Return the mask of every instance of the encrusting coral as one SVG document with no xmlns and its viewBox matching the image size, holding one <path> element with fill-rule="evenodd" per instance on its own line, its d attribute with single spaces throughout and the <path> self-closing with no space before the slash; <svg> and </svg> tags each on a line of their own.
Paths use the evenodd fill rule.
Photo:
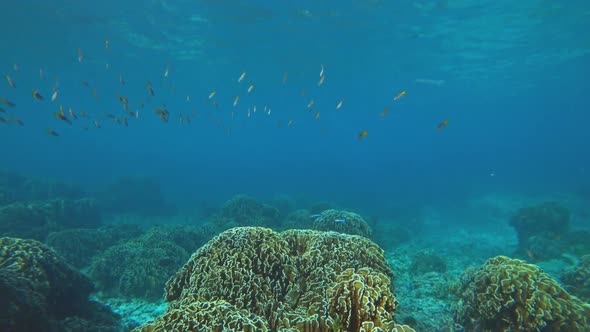
<svg viewBox="0 0 590 332">
<path fill-rule="evenodd" d="M 291 230 L 279 233 L 266 228 L 254 227 L 241 227 L 231 229 L 219 235 L 195 252 L 187 263 L 167 282 L 165 299 L 170 303 L 167 311 L 162 317 L 139 328 L 135 331 L 225 331 L 222 326 L 248 331 L 413 331 L 409 327 L 396 324 L 393 316 L 397 303 L 392 288 L 393 272 L 384 258 L 382 249 L 369 240 L 362 237 L 335 233 L 306 230 Z"/>
<path fill-rule="evenodd" d="M 346 234 L 364 236 L 362 237 L 370 238 L 372 234 L 370 227 L 366 221 L 359 215 L 352 212 L 331 209 L 324 211 L 317 216 L 313 222 L 313 227 L 315 230 L 328 231 L 334 231 Z"/>
<path fill-rule="evenodd" d="M 536 266 L 523 261 L 502 256 L 497 256 L 487 261 L 481 268 L 467 271 L 463 274 L 459 291 L 460 300 L 455 312 L 456 322 L 464 326 L 466 330 L 473 331 L 586 331 L 590 330 L 590 306 L 569 294 L 558 285 L 556 281 Z"/>
</svg>

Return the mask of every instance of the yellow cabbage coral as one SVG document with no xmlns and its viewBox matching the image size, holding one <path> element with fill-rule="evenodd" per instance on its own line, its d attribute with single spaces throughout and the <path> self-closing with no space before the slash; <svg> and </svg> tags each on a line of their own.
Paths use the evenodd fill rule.
<svg viewBox="0 0 590 332">
<path fill-rule="evenodd" d="M 538 267 L 520 260 L 513 259 L 503 256 L 498 256 L 489 260 L 479 269 L 468 271 L 463 275 L 460 290 L 461 299 L 456 310 L 456 320 L 468 330 L 489 331 L 588 331 L 590 327 L 590 306 L 571 296 L 564 290 L 548 275 Z"/>
<path fill-rule="evenodd" d="M 146 324 L 141 328 L 141 332 L 194 331 L 209 331 L 216 332 L 233 331 L 256 332 L 265 332 L 269 330 L 265 321 L 259 317 L 249 313 L 245 310 L 239 310 L 234 306 L 222 300 L 206 302 L 196 300 L 188 303 L 180 308 L 173 308 L 169 310 L 155 322 Z"/>
<path fill-rule="evenodd" d="M 206 304 L 215 308 L 220 302 L 225 306 L 231 306 L 235 322 L 238 316 L 250 319 L 245 326 L 255 327 L 261 330 L 318 332 L 329 331 L 412 331 L 394 323 L 393 314 L 397 303 L 391 285 L 393 274 L 378 246 L 366 238 L 331 232 L 322 232 L 306 230 L 293 230 L 277 233 L 269 229 L 257 227 L 242 227 L 231 229 L 217 236 L 193 255 L 187 264 L 168 281 L 166 288 L 166 299 L 170 304 L 166 314 L 153 323 L 148 324 L 138 331 L 155 331 L 174 330 L 180 326 L 189 327 L 180 330 L 186 331 L 209 330 L 210 321 L 216 321 L 217 327 L 228 323 L 224 316 L 204 319 L 197 308 Z M 223 310 L 211 311 L 220 315 Z"/>
</svg>

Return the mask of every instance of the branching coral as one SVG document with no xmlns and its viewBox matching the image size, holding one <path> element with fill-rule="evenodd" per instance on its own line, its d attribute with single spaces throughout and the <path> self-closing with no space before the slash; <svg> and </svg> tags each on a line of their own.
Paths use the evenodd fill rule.
<svg viewBox="0 0 590 332">
<path fill-rule="evenodd" d="M 327 210 L 318 215 L 313 224 L 314 229 L 324 231 L 334 231 L 347 234 L 358 235 L 365 237 L 370 238 L 372 233 L 370 227 L 364 219 L 359 215 L 352 212 L 335 210 L 331 209 L 332 210 Z"/>
<path fill-rule="evenodd" d="M 357 329 L 363 331 L 402 331 L 402 327 L 394 324 L 393 313 L 397 304 L 391 285 L 393 274 L 383 256 L 383 251 L 376 245 L 365 238 L 329 232 L 294 230 L 278 233 L 266 228 L 244 227 L 231 229 L 216 237 L 196 252 L 187 263 L 166 283 L 166 299 L 170 304 L 167 313 L 156 321 L 148 324 L 137 331 L 162 331 L 179 326 L 192 326 L 194 330 L 212 330 L 207 327 L 211 319 L 220 319 L 219 324 L 227 324 L 227 318 L 220 317 L 203 319 L 196 308 L 206 304 L 216 308 L 221 300 L 238 310 L 241 316 L 262 324 L 247 323 L 262 330 L 283 331 L 340 331 Z"/>
<path fill-rule="evenodd" d="M 481 268 L 469 271 L 463 274 L 459 291 L 462 298 L 456 309 L 456 321 L 469 330 L 488 331 L 588 331 L 590 327 L 590 306 L 571 296 L 564 290 L 549 276 L 536 266 L 522 261 L 502 256 L 498 256 L 487 261 Z"/>
</svg>

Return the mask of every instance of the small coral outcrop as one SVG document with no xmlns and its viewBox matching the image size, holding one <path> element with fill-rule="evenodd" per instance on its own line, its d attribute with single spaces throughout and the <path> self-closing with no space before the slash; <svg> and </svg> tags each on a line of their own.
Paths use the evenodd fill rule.
<svg viewBox="0 0 590 332">
<path fill-rule="evenodd" d="M 106 225 L 97 229 L 77 228 L 50 233 L 45 241 L 46 244 L 54 249 L 62 257 L 69 263 L 78 268 L 84 268 L 89 266 L 92 261 L 92 257 L 112 246 L 122 241 L 137 237 L 144 232 L 139 225 L 129 224 L 121 224 L 119 225 Z"/>
<path fill-rule="evenodd" d="M 467 331 L 542 331 L 546 332 L 569 331 L 590 331 L 590 306 L 569 294 L 563 289 L 548 275 L 538 267 L 523 261 L 502 256 L 498 256 L 489 260 L 480 268 L 466 271 L 462 276 L 459 291 L 460 301 L 456 308 L 455 315 L 456 322 L 464 326 Z"/>
<path fill-rule="evenodd" d="M 163 296 L 165 282 L 189 258 L 191 252 L 197 249 L 213 236 L 212 232 L 206 228 L 186 225 L 176 226 L 157 226 L 150 229 L 138 238 L 119 243 L 110 247 L 103 252 L 95 256 L 90 271 L 91 276 L 97 281 L 99 289 L 110 295 L 116 296 L 142 298 L 150 300 L 159 299 Z"/>
<path fill-rule="evenodd" d="M 370 227 L 366 221 L 359 215 L 352 212 L 330 209 L 318 214 L 313 222 L 313 227 L 315 230 L 326 231 L 334 231 L 346 234 L 364 236 L 362 237 L 370 238 L 372 234 Z"/>
<path fill-rule="evenodd" d="M 115 331 L 119 329 L 117 317 L 102 306 L 87 299 L 93 288 L 91 281 L 60 258 L 54 251 L 37 241 L 5 237 L 0 239 L 0 331 Z"/>
<path fill-rule="evenodd" d="M 576 296 L 585 301 L 590 303 L 590 255 L 584 255 L 581 259 L 579 263 L 574 267 L 565 271 L 561 277 L 561 279 L 567 290 Z"/>
<path fill-rule="evenodd" d="M 0 235 L 5 236 L 28 238 L 44 241 L 46 237 L 50 232 L 57 231 L 67 228 L 89 228 L 98 227 L 101 223 L 101 214 L 93 199 L 84 198 L 75 200 L 63 199 L 53 199 L 45 201 L 39 201 L 27 203 L 13 203 L 0 208 Z"/>
<path fill-rule="evenodd" d="M 282 230 L 295 229 L 313 229 L 313 221 L 314 219 L 309 211 L 305 209 L 297 209 L 287 215 L 282 224 Z"/>
<path fill-rule="evenodd" d="M 306 230 L 291 230 L 279 233 L 266 228 L 254 227 L 242 227 L 231 229 L 219 235 L 197 251 L 191 258 L 166 284 L 166 300 L 170 303 L 167 312 L 160 318 L 135 330 L 143 332 L 151 331 L 190 330 L 196 331 L 205 330 L 216 331 L 225 325 L 228 329 L 252 331 L 413 331 L 409 327 L 396 324 L 393 316 L 397 303 L 392 287 L 393 274 L 383 255 L 383 251 L 371 241 L 361 237 L 335 233 Z"/>
<path fill-rule="evenodd" d="M 36 201 L 58 198 L 75 200 L 84 197 L 85 193 L 79 186 L 63 182 L 53 180 L 29 178 L 17 173 L 0 171 L 0 205 L 6 205 L 17 202 Z"/>
<path fill-rule="evenodd" d="M 514 227 L 517 233 L 520 249 L 528 249 L 529 243 L 529 239 L 534 236 L 541 236 L 548 239 L 557 239 L 566 234 L 569 230 L 570 213 L 568 209 L 555 202 L 546 202 L 541 204 L 519 209 L 511 218 L 509 224 Z"/>
<path fill-rule="evenodd" d="M 259 202 L 255 199 L 246 195 L 236 195 L 226 202 L 220 212 L 211 217 L 211 222 L 217 230 L 222 231 L 233 227 L 244 226 L 261 226 L 275 228 L 280 227 L 280 213 L 276 208 Z"/>
</svg>

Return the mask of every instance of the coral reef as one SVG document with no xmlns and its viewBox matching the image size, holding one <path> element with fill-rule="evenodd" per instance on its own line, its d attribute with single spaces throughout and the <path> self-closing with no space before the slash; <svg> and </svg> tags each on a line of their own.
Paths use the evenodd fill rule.
<svg viewBox="0 0 590 332">
<path fill-rule="evenodd" d="M 46 200 L 55 198 L 72 199 L 78 199 L 84 197 L 84 191 L 78 186 L 57 181 L 49 180 L 44 180 L 29 178 L 16 173 L 0 171 L 0 206 L 17 202 L 28 201 Z"/>
<path fill-rule="evenodd" d="M 327 210 L 318 215 L 313 222 L 313 227 L 315 230 L 326 231 L 333 231 L 353 235 L 357 235 L 369 238 L 371 237 L 372 232 L 369 226 L 361 216 L 352 212 L 335 210 Z"/>
<path fill-rule="evenodd" d="M 218 331 L 229 329 L 249 331 L 413 331 L 408 327 L 395 324 L 393 315 L 397 302 L 392 290 L 393 273 L 383 256 L 383 251 L 371 241 L 361 237 L 329 232 L 320 232 L 308 230 L 289 230 L 279 234 L 267 228 L 253 227 L 242 227 L 231 229 L 217 236 L 196 252 L 191 258 L 166 284 L 166 299 L 169 303 L 169 307 L 164 315 L 153 322 L 148 323 L 135 331 L 205 330 Z"/>
<path fill-rule="evenodd" d="M 118 318 L 102 306 L 88 300 L 88 296 L 93 289 L 93 285 L 89 279 L 77 271 L 73 269 L 49 248 L 37 241 L 4 237 L 0 239 L 0 290 L 2 295 L 0 299 L 0 310 L 2 314 L 0 321 L 0 331 L 114 331 L 118 331 Z"/>
<path fill-rule="evenodd" d="M 120 296 L 128 298 L 142 298 L 154 300 L 162 297 L 164 284 L 170 275 L 185 262 L 189 255 L 184 249 L 168 241 L 150 241 L 140 238 L 110 247 L 104 252 L 95 256 L 90 269 L 90 274 L 97 283 L 99 289 L 112 296 Z"/>
<path fill-rule="evenodd" d="M 466 330 L 476 331 L 588 331 L 590 327 L 590 306 L 571 296 L 564 290 L 548 275 L 538 267 L 520 260 L 513 259 L 503 256 L 498 256 L 488 260 L 481 268 L 466 271 L 461 278 L 461 283 L 458 289 L 461 299 L 456 308 L 455 315 L 456 321 L 464 326 Z"/>
<path fill-rule="evenodd" d="M 195 251 L 217 234 L 210 225 L 205 225 L 200 226 L 190 225 L 167 225 L 155 226 L 149 229 L 142 235 L 140 240 L 146 242 L 167 242 L 172 243 L 184 249 L 187 253 L 191 253 Z"/>
<path fill-rule="evenodd" d="M 113 296 L 133 297 L 154 300 L 162 297 L 166 280 L 190 257 L 189 253 L 197 249 L 212 237 L 213 233 L 209 228 L 186 225 L 176 226 L 156 226 L 150 229 L 138 238 L 127 241 L 110 247 L 105 251 L 95 256 L 90 271 L 91 275 L 101 290 Z"/>
<path fill-rule="evenodd" d="M 50 232 L 75 227 L 98 227 L 101 222 L 101 216 L 94 200 L 85 198 L 76 200 L 62 199 L 56 199 L 27 203 L 13 203 L 0 208 L 0 235 L 35 239 L 43 241 Z"/>
<path fill-rule="evenodd" d="M 167 204 L 162 194 L 160 184 L 157 180 L 148 177 L 132 176 L 120 178 L 103 190 L 96 194 L 97 199 L 101 208 L 105 213 L 118 214 L 135 214 L 145 216 L 154 216 L 167 215 L 172 212 L 172 207 Z"/>
<path fill-rule="evenodd" d="M 162 316 L 158 320 L 157 324 L 148 324 L 142 328 L 134 331 L 150 332 L 163 331 L 235 331 L 262 332 L 271 331 L 266 321 L 260 317 L 250 313 L 246 310 L 240 310 L 235 306 L 223 300 L 204 301 L 194 300 L 179 308 L 174 308 L 169 310 Z"/>
<path fill-rule="evenodd" d="M 285 230 L 292 229 L 313 229 L 313 222 L 314 218 L 310 217 L 311 215 L 309 211 L 305 209 L 299 209 L 290 213 L 283 221 L 281 229 Z"/>
<path fill-rule="evenodd" d="M 225 203 L 220 213 L 216 214 L 211 217 L 211 222 L 219 232 L 237 226 L 253 226 L 280 227 L 280 215 L 277 209 L 268 205 L 260 203 L 253 198 L 246 195 L 236 195 Z"/>
<path fill-rule="evenodd" d="M 580 298 L 585 301 L 590 303 L 590 254 L 582 257 L 580 261 L 577 265 L 570 269 L 569 269 L 562 274 L 561 279 L 567 290 L 576 296 Z"/>
<path fill-rule="evenodd" d="M 120 225 L 106 225 L 96 229 L 67 229 L 62 231 L 50 233 L 47 237 L 45 243 L 52 248 L 69 263 L 78 268 L 88 267 L 92 260 L 93 256 L 122 241 L 140 236 L 144 232 L 139 225 L 131 224 L 122 224 Z"/>
<path fill-rule="evenodd" d="M 529 239 L 533 236 L 542 236 L 548 239 L 559 239 L 569 231 L 570 212 L 566 208 L 555 202 L 546 202 L 541 204 L 519 209 L 511 218 L 509 224 L 514 227 L 517 233 L 520 249 L 526 249 L 529 245 Z"/>
</svg>

